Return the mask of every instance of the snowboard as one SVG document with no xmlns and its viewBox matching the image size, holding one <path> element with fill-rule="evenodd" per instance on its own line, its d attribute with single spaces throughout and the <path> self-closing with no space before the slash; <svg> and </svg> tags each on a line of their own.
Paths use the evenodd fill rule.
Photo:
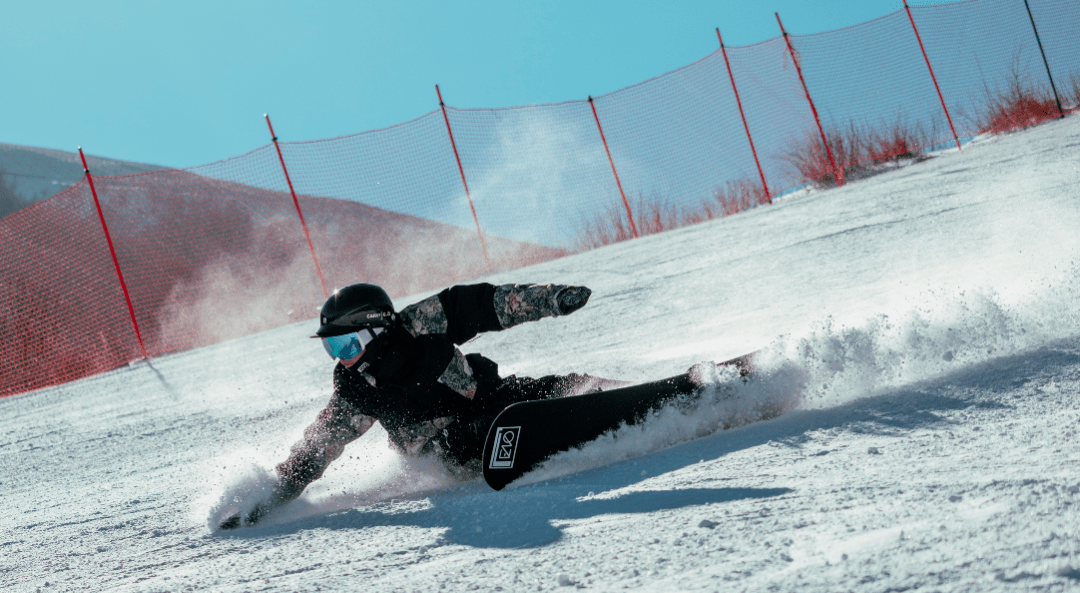
<svg viewBox="0 0 1080 593">
<path fill-rule="evenodd" d="M 661 380 L 628 387 L 557 398 L 519 402 L 506 407 L 494 420 L 489 430 L 482 459 L 485 482 L 495 490 L 500 490 L 556 453 L 580 446 L 624 424 L 635 424 L 644 420 L 650 413 L 679 398 L 696 398 L 701 388 L 687 373 Z M 753 359 L 756 352 L 721 363 L 717 366 L 732 366 L 738 369 L 740 377 L 745 379 L 754 369 Z"/>
</svg>

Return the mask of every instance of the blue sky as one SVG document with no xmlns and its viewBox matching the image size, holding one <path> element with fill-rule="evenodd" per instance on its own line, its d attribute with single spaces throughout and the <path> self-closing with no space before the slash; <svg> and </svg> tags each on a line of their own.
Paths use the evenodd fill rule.
<svg viewBox="0 0 1080 593">
<path fill-rule="evenodd" d="M 714 27 L 720 27 L 727 45 L 747 45 L 777 36 L 776 11 L 791 34 L 815 33 L 856 24 L 902 9 L 902 0 L 800 0 L 563 1 L 524 2 L 488 1 L 317 1 L 59 2 L 47 1 L 8 3 L 0 12 L 0 70 L 5 78 L 0 96 L 0 142 L 72 150 L 81 145 L 90 154 L 181 168 L 242 154 L 270 141 L 261 114 L 269 113 L 281 140 L 306 140 L 337 136 L 395 124 L 437 108 L 434 84 L 439 83 L 447 104 L 459 107 L 495 107 L 561 101 L 609 92 L 692 62 L 717 49 Z"/>
</svg>

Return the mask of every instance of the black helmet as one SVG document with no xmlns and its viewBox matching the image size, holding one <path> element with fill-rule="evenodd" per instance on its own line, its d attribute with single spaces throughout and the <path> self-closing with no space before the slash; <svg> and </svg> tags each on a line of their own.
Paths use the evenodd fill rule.
<svg viewBox="0 0 1080 593">
<path fill-rule="evenodd" d="M 361 283 L 348 286 L 334 292 L 323 305 L 320 315 L 320 325 L 314 337 L 330 337 L 345 334 L 367 328 L 384 327 L 390 326 L 394 318 L 394 309 L 391 299 L 381 287 L 374 285 Z"/>
</svg>

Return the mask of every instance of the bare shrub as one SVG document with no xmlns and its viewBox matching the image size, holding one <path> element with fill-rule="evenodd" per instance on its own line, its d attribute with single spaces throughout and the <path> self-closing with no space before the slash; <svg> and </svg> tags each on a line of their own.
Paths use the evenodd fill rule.
<svg viewBox="0 0 1080 593">
<path fill-rule="evenodd" d="M 885 129 L 874 130 L 871 134 L 870 146 L 862 163 L 879 164 L 915 159 L 919 161 L 927 157 L 921 153 L 932 145 L 932 138 L 937 135 L 932 132 L 927 134 L 920 128 L 913 127 L 898 119 L 893 125 Z"/>
<path fill-rule="evenodd" d="M 573 250 L 578 251 L 584 251 L 633 238 L 633 233 L 625 210 L 621 204 L 611 203 L 604 207 L 603 211 L 592 219 L 582 223 L 573 243 Z"/>
<path fill-rule="evenodd" d="M 718 187 L 708 199 L 702 200 L 698 205 L 680 206 L 659 195 L 644 196 L 639 194 L 631 203 L 631 210 L 634 214 L 634 223 L 640 236 L 649 235 L 696 224 L 749 209 L 767 201 L 764 191 L 759 185 L 747 180 L 738 180 Z M 634 238 L 625 206 L 621 202 L 608 204 L 599 215 L 582 223 L 572 246 L 577 251 L 584 251 Z"/>
<path fill-rule="evenodd" d="M 754 207 L 769 200 L 760 184 L 745 179 L 736 181 L 729 182 L 716 190 L 713 197 L 715 203 L 719 205 L 721 216 L 728 216 Z M 710 215 L 702 220 L 713 219 L 712 206 L 707 203 L 702 206 L 701 211 Z"/>
<path fill-rule="evenodd" d="M 634 227 L 631 226 L 625 206 L 621 203 L 610 203 L 594 218 L 583 223 L 574 242 L 574 248 L 579 251 L 595 248 L 633 238 L 635 226 L 639 235 L 654 234 L 684 226 L 687 215 L 679 206 L 670 203 L 661 196 L 653 195 L 647 198 L 639 194 L 636 198 L 631 200 L 631 210 L 634 214 Z"/>
<path fill-rule="evenodd" d="M 926 132 L 922 127 L 910 125 L 899 117 L 893 124 L 882 127 L 873 128 L 849 122 L 847 127 L 826 131 L 825 136 L 835 164 L 844 180 L 862 179 L 890 170 L 912 160 L 919 161 L 930 158 L 923 152 L 932 146 L 932 140 L 936 135 L 933 130 Z M 783 157 L 799 172 L 802 182 L 822 189 L 836 186 L 836 175 L 821 141 L 821 134 L 815 131 L 807 133 L 803 140 Z"/>
<path fill-rule="evenodd" d="M 1036 94 L 1026 88 L 995 99 L 993 103 L 987 107 L 987 114 L 983 123 L 980 127 L 980 132 L 998 134 L 1004 133 L 1033 126 L 1047 120 L 1056 118 L 1061 115 L 1053 98 Z"/>
<path fill-rule="evenodd" d="M 985 86 L 986 103 L 983 112 L 978 122 L 979 131 L 984 134 L 988 133 L 999 134 L 1034 126 L 1044 121 L 1062 116 L 1051 93 L 1046 90 L 1037 88 L 1020 69 L 1020 55 L 1018 51 L 1013 58 L 1010 79 L 1004 87 L 994 91 Z"/>
<path fill-rule="evenodd" d="M 808 132 L 800 142 L 791 150 L 784 157 L 798 172 L 803 181 L 810 183 L 815 187 L 824 188 L 836 186 L 836 173 L 838 169 L 843 180 L 845 170 L 863 160 L 863 154 L 867 152 L 870 139 L 851 122 L 846 130 L 834 130 L 824 133 L 829 152 L 822 143 L 820 133 L 816 131 Z M 832 163 L 828 160 L 830 151 L 832 156 Z"/>
<path fill-rule="evenodd" d="M 1066 90 L 1067 96 L 1065 100 L 1067 101 L 1069 111 L 1075 111 L 1080 109 L 1080 73 L 1073 73 L 1070 77 L 1066 84 Z"/>
</svg>

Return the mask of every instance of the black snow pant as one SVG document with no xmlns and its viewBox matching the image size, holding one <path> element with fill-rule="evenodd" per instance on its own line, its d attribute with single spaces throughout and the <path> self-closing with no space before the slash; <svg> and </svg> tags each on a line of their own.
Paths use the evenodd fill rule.
<svg viewBox="0 0 1080 593">
<path fill-rule="evenodd" d="M 537 379 L 526 377 L 511 376 L 504 379 L 481 409 L 468 417 L 460 417 L 444 431 L 439 444 L 441 458 L 451 470 L 465 469 L 471 471 L 479 471 L 485 442 L 490 426 L 501 411 L 511 404 L 524 401 L 554 398 L 591 392 L 623 386 L 624 382 L 602 379 L 584 374 L 548 375 Z M 558 431 L 558 426 L 550 429 Z"/>
</svg>

